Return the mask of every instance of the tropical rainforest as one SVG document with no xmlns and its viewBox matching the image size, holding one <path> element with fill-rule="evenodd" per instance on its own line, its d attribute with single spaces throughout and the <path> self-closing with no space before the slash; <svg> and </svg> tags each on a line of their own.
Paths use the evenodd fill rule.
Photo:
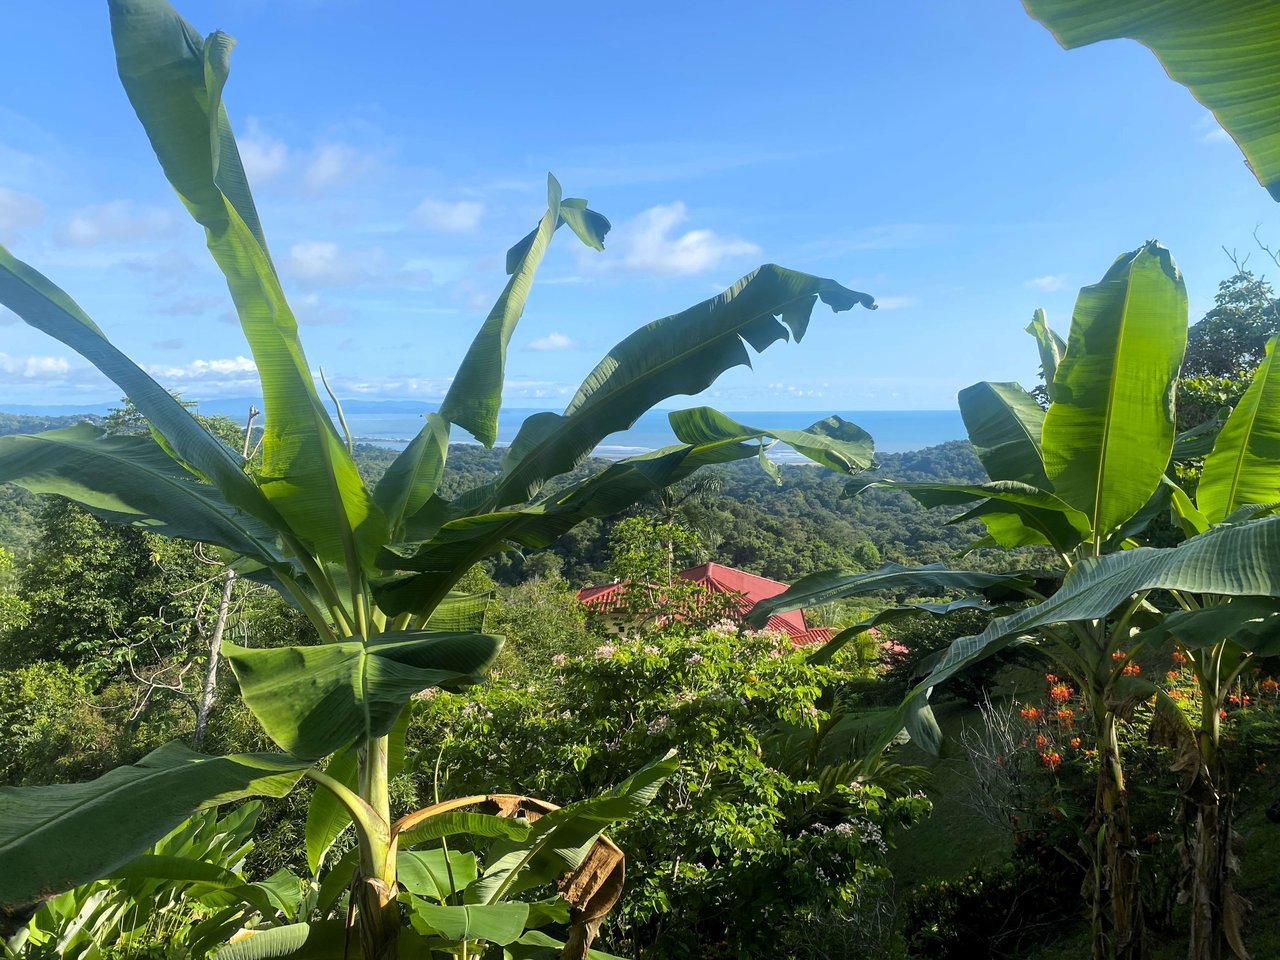
<svg viewBox="0 0 1280 960">
<path fill-rule="evenodd" d="M 53 418 L 0 414 L 0 880 L 4 956 L 95 958 L 749 958 L 1239 958 L 1280 952 L 1280 516 L 1280 375 L 1275 368 L 1280 317 L 1271 286 L 1237 259 L 1208 313 L 1191 324 L 1185 281 L 1171 251 L 1153 239 L 1125 252 L 1105 251 L 1062 329 L 1029 305 L 1026 347 L 1040 358 L 1040 383 L 976 382 L 957 396 L 968 438 L 906 454 L 876 454 L 873 436 L 835 415 L 802 429 L 756 428 L 708 405 L 670 410 L 671 446 L 610 461 L 592 455 L 602 441 L 673 397 L 698 394 L 729 368 L 767 360 L 835 312 L 876 309 L 875 297 L 824 278 L 766 263 L 714 296 L 641 327 L 607 351 L 561 413 L 532 413 L 507 446 L 495 446 L 509 342 L 552 242 L 602 250 L 611 222 L 548 175 L 545 212 L 505 255 L 506 282 L 439 401 L 403 450 L 355 443 L 337 397 L 315 381 L 264 235 L 223 99 L 233 41 L 220 31 L 203 37 L 163 0 L 109 0 L 120 79 L 169 182 L 205 235 L 261 375 L 263 420 L 202 417 L 127 356 L 55 281 L 0 247 L 0 305 L 96 365 L 125 395 L 105 416 Z M 1068 48 L 1122 35 L 1138 38 L 1233 132 L 1261 184 L 1280 199 L 1280 99 L 1256 67 L 1280 59 L 1280 18 L 1243 1 L 1209 5 L 1027 0 L 1026 8 Z M 677 572 L 710 560 L 780 582 L 763 598 L 710 592 Z M 800 646 L 778 625 L 797 610 L 826 637 Z M 616 583 L 615 606 L 582 604 L 578 588 Z M 778 463 L 779 444 L 808 462 Z"/>
</svg>

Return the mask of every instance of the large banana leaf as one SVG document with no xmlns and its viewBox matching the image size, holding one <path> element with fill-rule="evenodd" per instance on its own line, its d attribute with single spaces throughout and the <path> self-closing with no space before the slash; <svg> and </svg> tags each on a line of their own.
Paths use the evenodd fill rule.
<svg viewBox="0 0 1280 960">
<path fill-rule="evenodd" d="M 535 229 L 507 253 L 507 269 L 510 279 L 472 343 L 458 370 L 440 407 L 440 417 L 465 428 L 486 446 L 492 446 L 496 439 L 507 346 L 522 313 L 536 272 L 557 228 L 566 223 L 590 247 L 600 250 L 611 225 L 606 218 L 586 208 L 586 201 L 577 199 L 562 200 L 560 183 L 548 173 L 548 209 Z"/>
<path fill-rule="evenodd" d="M 817 650 L 809 656 L 810 663 L 828 663 L 834 655 L 847 644 L 869 629 L 901 620 L 918 617 L 923 614 L 941 617 L 960 611 L 1003 612 L 1009 608 L 992 604 L 979 597 L 971 597 L 945 602 L 930 602 L 924 601 L 888 607 L 859 622 L 843 628 Z"/>
<path fill-rule="evenodd" d="M 66 344 L 90 362 L 122 389 L 183 461 L 211 481 L 229 502 L 272 526 L 281 525 L 278 514 L 243 470 L 241 458 L 205 429 L 180 402 L 106 339 L 105 335 L 65 292 L 0 246 L 0 302 L 33 327 Z"/>
<path fill-rule="evenodd" d="M 638 417 L 660 401 L 677 394 L 698 394 L 730 367 L 750 364 L 749 346 L 759 353 L 775 342 L 793 336 L 798 343 L 806 331 L 818 299 L 838 312 L 860 305 L 874 310 L 874 298 L 831 281 L 766 263 L 715 297 L 638 329 L 615 346 L 587 376 L 562 415 L 546 413 L 528 417 L 505 454 L 496 499 L 498 506 L 523 502 L 534 495 L 548 478 L 567 472 L 583 460 L 606 435 L 631 427 Z"/>
<path fill-rule="evenodd" d="M 357 740 L 387 735 L 411 695 L 429 687 L 462 681 L 481 674 L 501 649 L 502 638 L 486 634 L 409 631 L 384 633 L 365 643 L 355 639 L 315 646 L 248 648 L 224 641 L 223 650 L 238 680 L 243 699 L 273 741 L 295 756 L 317 759 L 347 747 Z"/>
<path fill-rule="evenodd" d="M 389 540 L 397 543 L 406 520 L 421 510 L 434 493 L 443 475 L 449 439 L 449 421 L 437 413 L 427 413 L 425 424 L 417 436 L 396 458 L 377 483 L 372 497 L 388 518 Z"/>
<path fill-rule="evenodd" d="M 99 878 L 137 856 L 198 809 L 251 796 L 282 797 L 289 791 L 311 763 L 276 754 L 249 754 L 215 757 L 200 754 L 175 741 L 154 751 L 135 764 L 116 768 L 96 780 L 74 784 L 32 787 L 0 787 L 0 904 L 19 904 Z M 142 809 L 147 817 L 135 815 Z"/>
<path fill-rule="evenodd" d="M 1049 490 L 1041 449 L 1041 432 L 1045 413 L 1031 396 L 1017 383 L 980 382 L 962 390 L 958 395 L 959 408 L 970 440 L 989 477 L 993 480 L 1016 481 Z"/>
<path fill-rule="evenodd" d="M 109 0 L 119 77 L 169 180 L 194 218 L 205 228 L 209 249 L 223 272 L 261 376 L 265 411 L 261 489 L 294 531 L 324 559 L 343 563 L 352 572 L 370 566 L 387 533 L 385 516 L 367 495 L 353 460 L 319 399 L 298 335 L 296 320 L 287 304 L 265 242 L 222 99 L 232 40 L 218 31 L 204 39 L 163 0 Z"/>
<path fill-rule="evenodd" d="M 569 804 L 535 820 L 525 841 L 499 841 L 488 851 L 486 871 L 466 892 L 467 903 L 493 903 L 526 889 L 553 881 L 580 864 L 599 835 L 612 824 L 633 817 L 652 802 L 664 782 L 678 769 L 679 763 L 673 750 L 661 759 L 649 764 L 615 787 L 593 798 Z"/>
<path fill-rule="evenodd" d="M 612 515 L 633 504 L 648 493 L 681 480 L 700 467 L 755 456 L 757 448 L 734 440 L 701 445 L 670 447 L 618 461 L 596 475 L 521 509 L 464 517 L 444 523 L 411 557 L 384 551 L 380 562 L 384 569 L 416 571 L 412 576 L 388 579 L 373 585 L 379 607 L 389 615 L 433 609 L 465 571 L 482 558 L 513 544 L 534 549 L 544 547 L 584 520 Z"/>
<path fill-rule="evenodd" d="M 213 485 L 199 482 L 173 459 L 149 436 L 112 436 L 88 423 L 35 435 L 0 436 L 0 482 L 12 482 L 33 492 L 65 496 L 109 521 L 145 527 L 150 532 L 220 545 L 271 566 L 286 562 L 276 543 L 276 533 L 255 518 L 230 504 Z"/>
<path fill-rule="evenodd" d="M 888 563 L 874 571 L 851 572 L 836 570 L 820 572 L 803 577 L 781 594 L 758 602 L 745 617 L 746 621 L 757 628 L 762 627 L 772 616 L 801 608 L 813 607 L 834 600 L 883 591 L 891 591 L 913 595 L 935 595 L 953 590 L 979 591 L 1012 585 L 1030 586 L 1033 578 L 1025 573 L 1008 573 L 1000 574 L 950 569 L 941 563 L 911 567 Z"/>
<path fill-rule="evenodd" d="M 1068 49 L 1107 39 L 1125 37 L 1135 39 L 1153 51 L 1170 76 L 1183 85 L 1214 115 L 1243 151 L 1258 180 L 1276 200 L 1280 200 L 1280 73 L 1275 68 L 1280 59 L 1280 7 L 1268 0 L 1126 0 L 1023 0 L 1027 11 L 1052 31 L 1060 43 Z"/>
<path fill-rule="evenodd" d="M 1196 492 L 1197 506 L 1211 524 L 1218 522 L 1242 505 L 1272 503 L 1280 494 L 1280 365 L 1277 361 L 1277 338 L 1273 336 L 1267 345 L 1265 357 L 1255 373 L 1251 383 L 1220 431 L 1212 451 L 1205 460 L 1202 475 Z"/>
<path fill-rule="evenodd" d="M 438 934 L 453 942 L 481 940 L 500 945 L 510 944 L 521 936 L 529 916 L 530 904 L 522 902 L 511 902 L 449 906 L 429 903 L 415 898 L 411 905 L 411 923 L 418 932 L 426 935 Z"/>
<path fill-rule="evenodd" d="M 978 518 L 986 527 L 990 542 L 1008 548 L 1032 544 L 1050 544 L 1060 552 L 1068 551 L 1090 536 L 1089 519 L 1052 492 L 1019 481 L 1001 480 L 978 484 L 963 484 L 928 482 L 919 483 L 853 479 L 845 488 L 844 496 L 856 495 L 867 489 L 878 488 L 903 490 L 927 508 L 977 502 L 975 506 L 948 521 L 956 523 Z"/>
<path fill-rule="evenodd" d="M 1041 368 L 1045 383 L 1046 392 L 1051 403 L 1055 396 L 1053 382 L 1057 368 L 1067 347 L 1059 335 L 1050 328 L 1045 311 L 1038 308 L 1034 312 L 1032 320 L 1025 330 L 1036 339 L 1041 361 Z"/>
<path fill-rule="evenodd" d="M 1041 439 L 1046 471 L 1057 495 L 1087 516 L 1094 538 L 1100 542 L 1147 503 L 1161 481 L 1174 441 L 1173 390 L 1185 349 L 1188 305 L 1183 280 L 1167 249 L 1153 241 L 1117 259 L 1098 284 L 1081 289 L 1075 308 L 1066 352 L 1053 379 L 1056 398 L 1045 417 Z"/>
<path fill-rule="evenodd" d="M 758 428 L 744 425 L 709 407 L 700 407 L 671 412 L 668 419 L 677 438 L 683 443 L 694 445 L 727 441 L 742 442 L 747 439 L 769 437 L 782 442 L 814 462 L 841 472 L 848 473 L 871 468 L 874 461 L 874 445 L 872 437 L 859 427 L 837 416 L 828 417 L 803 430 Z"/>
<path fill-rule="evenodd" d="M 428 897 L 443 903 L 477 879 L 479 871 L 476 855 L 470 852 L 456 851 L 446 851 L 443 847 L 425 851 L 399 850 L 397 856 L 397 878 L 404 890 L 414 895 Z"/>
<path fill-rule="evenodd" d="M 1142 632 L 1143 639 L 1150 644 L 1157 644 L 1168 638 L 1175 639 L 1182 647 L 1192 649 L 1215 646 L 1227 640 L 1257 656 L 1274 656 L 1280 653 L 1280 601 L 1270 597 L 1238 597 L 1229 601 L 1198 609 L 1174 611 L 1162 617 L 1156 627 Z"/>
<path fill-rule="evenodd" d="M 1054 623 L 1104 619 L 1136 593 L 1151 590 L 1174 590 L 1231 597 L 1280 597 L 1280 566 L 1273 561 L 1280 548 L 1280 516 L 1236 525 L 1225 525 L 1190 539 L 1175 548 L 1138 548 L 1083 561 L 1068 574 L 1059 590 L 1047 600 L 993 622 L 980 634 L 955 640 L 919 690 L 936 685 L 1018 637 Z"/>
</svg>

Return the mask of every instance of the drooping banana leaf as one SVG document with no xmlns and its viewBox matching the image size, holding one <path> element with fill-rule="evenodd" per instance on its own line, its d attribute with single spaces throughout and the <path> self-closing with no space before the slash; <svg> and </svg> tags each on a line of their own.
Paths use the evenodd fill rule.
<svg viewBox="0 0 1280 960">
<path fill-rule="evenodd" d="M 501 505 L 525 502 L 550 478 L 573 469 L 606 435 L 626 429 L 655 404 L 674 395 L 700 393 L 724 371 L 738 365 L 750 365 L 749 346 L 759 354 L 777 340 L 802 340 L 818 299 L 838 313 L 858 305 L 874 310 L 874 298 L 827 280 L 766 263 L 715 297 L 638 329 L 615 346 L 588 375 L 562 414 L 535 414 L 525 421 L 504 457 L 494 503 Z"/>
<path fill-rule="evenodd" d="M 1179 610 L 1166 614 L 1154 628 L 1143 631 L 1142 638 L 1149 644 L 1156 645 L 1168 639 L 1176 640 L 1183 647 L 1193 649 L 1212 646 L 1229 641 L 1257 656 L 1274 656 L 1280 653 L 1280 600 L 1270 597 L 1238 597 L 1227 602 L 1191 610 Z"/>
<path fill-rule="evenodd" d="M 519 842 L 527 837 L 529 830 L 529 822 L 521 819 L 457 810 L 449 810 L 424 819 L 394 834 L 401 849 L 456 835 L 467 835 L 474 838 L 503 838 Z"/>
<path fill-rule="evenodd" d="M 396 458 L 375 486 L 373 497 L 388 519 L 390 542 L 399 541 L 405 521 L 419 511 L 434 494 L 444 471 L 449 438 L 449 421 L 437 413 L 427 413 L 425 424 L 417 436 Z"/>
<path fill-rule="evenodd" d="M 169 456 L 150 436 L 113 436 L 87 423 L 39 434 L 0 436 L 0 482 L 14 483 L 32 492 L 65 496 L 111 522 L 140 526 L 151 532 L 219 545 L 274 567 L 287 561 L 276 544 L 277 534 L 254 517 L 230 504 L 213 485 L 199 482 Z"/>
<path fill-rule="evenodd" d="M 380 563 L 387 570 L 416 571 L 412 576 L 391 578 L 374 584 L 374 595 L 380 608 L 389 615 L 433 609 L 463 573 L 482 558 L 513 544 L 534 549 L 544 547 L 584 520 L 616 514 L 654 490 L 675 483 L 701 467 L 756 456 L 756 447 L 733 440 L 702 445 L 670 447 L 616 462 L 598 474 L 521 509 L 465 517 L 445 523 L 410 557 L 384 550 Z"/>
<path fill-rule="evenodd" d="M 992 604 L 981 598 L 970 597 L 946 602 L 914 602 L 886 608 L 861 621 L 843 628 L 807 658 L 813 663 L 827 663 L 841 649 L 851 641 L 872 628 L 925 614 L 941 617 L 960 611 L 1003 612 L 1009 608 Z"/>
<path fill-rule="evenodd" d="M 780 441 L 814 462 L 843 473 L 850 473 L 871 468 L 874 462 L 874 443 L 872 437 L 859 427 L 837 416 L 828 417 L 803 430 L 789 429 L 770 429 L 746 426 L 709 407 L 698 407 L 670 413 L 668 419 L 677 438 L 683 443 L 694 445 L 726 441 L 742 442 L 749 438 L 771 438 Z"/>
<path fill-rule="evenodd" d="M 216 486 L 228 502 L 274 527 L 282 525 L 279 516 L 244 470 L 241 458 L 217 438 L 210 434 L 178 400 L 106 339 L 105 335 L 68 295 L 32 267 L 19 261 L 0 245 L 0 302 L 31 326 L 66 344 L 115 382 L 181 458 Z"/>
<path fill-rule="evenodd" d="M 852 572 L 836 570 L 820 572 L 803 577 L 781 594 L 758 602 L 744 618 L 752 627 L 761 628 L 772 616 L 794 610 L 817 606 L 830 601 L 882 591 L 904 592 L 913 595 L 934 595 L 953 590 L 979 591 L 1010 585 L 1030 586 L 1034 580 L 1028 573 L 1006 573 L 1000 574 L 951 569 L 940 563 L 911 567 L 890 562 L 873 571 Z"/>
<path fill-rule="evenodd" d="M 1174 443 L 1174 387 L 1185 348 L 1187 332 L 1187 298 L 1183 280 L 1167 249 L 1153 241 L 1117 259 L 1099 283 L 1081 289 L 1073 315 L 1067 350 L 1054 376 L 1055 400 L 1045 416 L 1041 439 L 1046 471 L 1056 494 L 1088 517 L 1094 539 L 1103 540 L 1146 504 L 1161 481 Z"/>
<path fill-rule="evenodd" d="M 1047 479 L 1041 450 L 1041 432 L 1045 413 L 1031 396 L 1017 383 L 980 382 L 962 390 L 958 395 L 959 408 L 970 440 L 989 477 L 994 481 L 1016 481 L 1046 490 L 1051 489 Z"/>
<path fill-rule="evenodd" d="M 441 417 L 466 429 L 488 448 L 496 441 L 507 346 L 523 311 L 536 271 L 557 228 L 566 223 L 590 247 L 600 250 L 611 225 L 606 218 L 586 208 L 586 200 L 562 200 L 560 183 L 548 173 L 548 209 L 535 229 L 507 253 L 507 269 L 510 279 L 472 343 L 458 370 L 440 407 Z"/>
<path fill-rule="evenodd" d="M 287 794 L 311 763 L 279 754 L 247 754 L 218 757 L 203 755 L 175 741 L 154 751 L 134 765 L 118 767 L 95 780 L 73 784 L 32 787 L 0 787 L 0 904 L 21 904 L 101 877 L 142 853 L 191 814 L 202 808 L 253 796 L 281 797 Z M 147 818 L 135 816 L 138 810 L 147 810 Z"/>
<path fill-rule="evenodd" d="M 1041 361 L 1041 367 L 1045 382 L 1046 392 L 1051 402 L 1056 398 L 1053 383 L 1057 367 L 1066 351 L 1066 345 L 1059 335 L 1049 327 L 1045 310 L 1037 308 L 1034 312 L 1032 320 L 1024 330 L 1036 339 Z"/>
<path fill-rule="evenodd" d="M 247 903 L 269 919 L 277 910 L 277 902 L 261 887 L 247 883 L 232 871 L 218 864 L 181 856 L 157 854 L 144 854 L 104 875 L 101 879 L 136 880 L 164 880 L 189 885 L 188 892 L 196 898 L 214 900 L 204 897 L 206 893 L 219 895 L 216 899 Z"/>
<path fill-rule="evenodd" d="M 1210 523 L 1217 523 L 1241 505 L 1272 503 L 1280 496 L 1280 363 L 1276 359 L 1278 337 L 1272 337 L 1267 344 L 1265 357 L 1255 372 L 1251 383 L 1219 432 L 1212 451 L 1206 458 L 1196 495 L 1197 506 Z"/>
<path fill-rule="evenodd" d="M 486 634 L 407 631 L 381 634 L 366 643 L 356 640 L 301 647 L 246 648 L 224 641 L 223 650 L 239 683 L 242 698 L 274 742 L 295 756 L 317 759 L 348 747 L 357 740 L 387 735 L 411 695 L 429 687 L 462 681 L 480 675 L 501 650 L 502 638 Z"/>
<path fill-rule="evenodd" d="M 209 249 L 224 274 L 260 374 L 264 401 L 263 461 L 259 486 L 297 535 L 323 559 L 344 564 L 352 573 L 371 564 L 387 533 L 385 516 L 368 495 L 349 452 L 319 398 L 299 337 L 295 318 L 285 298 L 263 235 L 221 95 L 229 73 L 230 37 L 218 31 L 204 39 L 163 0 L 109 0 L 119 76 L 166 175 L 193 217 L 205 228 Z"/>
<path fill-rule="evenodd" d="M 1280 7 L 1266 0 L 1119 0 L 1022 0 L 1029 13 L 1052 31 L 1060 44 L 1069 49 L 1108 39 L 1124 37 L 1135 39 L 1153 51 L 1170 77 L 1187 87 L 1197 100 L 1213 112 L 1218 121 L 1239 145 L 1258 180 L 1276 200 L 1280 200 L 1280 76 L 1274 66 L 1280 59 Z"/>
<path fill-rule="evenodd" d="M 1174 548 L 1138 548 L 1083 561 L 1068 574 L 1059 590 L 1045 601 L 992 622 L 981 634 L 955 640 L 920 689 L 936 685 L 1020 635 L 1054 623 L 1104 619 L 1139 591 L 1174 590 L 1230 597 L 1280 597 L 1280 565 L 1273 563 L 1280 546 L 1280 516 L 1240 524 L 1221 526 L 1186 541 Z"/>
</svg>

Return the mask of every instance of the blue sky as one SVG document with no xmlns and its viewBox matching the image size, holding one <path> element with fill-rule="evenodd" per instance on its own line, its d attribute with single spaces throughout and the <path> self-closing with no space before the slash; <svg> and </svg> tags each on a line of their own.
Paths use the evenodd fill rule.
<svg viewBox="0 0 1280 960">
<path fill-rule="evenodd" d="M 1038 305 L 1065 335 L 1076 289 L 1099 278 L 1115 256 L 1155 236 L 1171 248 L 1187 279 L 1194 322 L 1232 268 L 1221 248 L 1254 249 L 1253 232 L 1280 243 L 1280 215 L 1213 118 L 1137 44 L 1118 41 L 1067 53 L 1013 1 L 804 4 L 802 16 L 765 2 L 465 4 L 297 0 L 188 0 L 179 7 L 201 32 L 221 28 L 239 39 L 226 96 L 272 250 L 299 318 L 312 367 L 323 367 L 341 396 L 437 399 L 503 281 L 502 255 L 541 215 L 547 170 L 615 223 L 604 254 L 588 252 L 563 230 L 545 264 L 509 356 L 507 402 L 514 406 L 561 406 L 601 355 L 632 328 L 714 294 L 763 261 L 832 277 L 878 298 L 882 309 L 832 315 L 820 306 L 804 343 L 774 345 L 751 370 L 730 371 L 702 399 L 728 410 L 942 409 L 976 379 L 1035 381 L 1036 350 L 1022 329 Z M 194 398 L 254 395 L 252 362 L 202 238 L 167 186 L 115 76 L 105 5 L 47 3 L 8 10 L 0 49 L 0 240 L 67 289 L 112 337 L 164 383 Z M 0 404 L 108 402 L 119 392 L 61 345 L 0 314 Z"/>
</svg>

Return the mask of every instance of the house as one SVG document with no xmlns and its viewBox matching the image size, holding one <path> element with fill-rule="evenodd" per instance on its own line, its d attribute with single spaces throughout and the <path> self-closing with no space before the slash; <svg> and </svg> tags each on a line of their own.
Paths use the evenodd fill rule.
<svg viewBox="0 0 1280 960">
<path fill-rule="evenodd" d="M 715 563 L 707 563 L 678 572 L 677 576 L 701 587 L 708 592 L 725 596 L 731 608 L 736 608 L 739 616 L 744 616 L 757 602 L 780 594 L 788 588 L 787 584 Z M 628 625 L 621 616 L 610 618 L 608 612 L 622 608 L 622 597 L 627 585 L 626 581 L 581 589 L 576 596 L 584 605 L 605 616 L 611 631 L 621 633 Z M 766 627 L 786 634 L 796 646 L 830 640 L 835 631 L 829 627 L 816 627 L 808 625 L 801 609 L 771 616 Z"/>
</svg>

